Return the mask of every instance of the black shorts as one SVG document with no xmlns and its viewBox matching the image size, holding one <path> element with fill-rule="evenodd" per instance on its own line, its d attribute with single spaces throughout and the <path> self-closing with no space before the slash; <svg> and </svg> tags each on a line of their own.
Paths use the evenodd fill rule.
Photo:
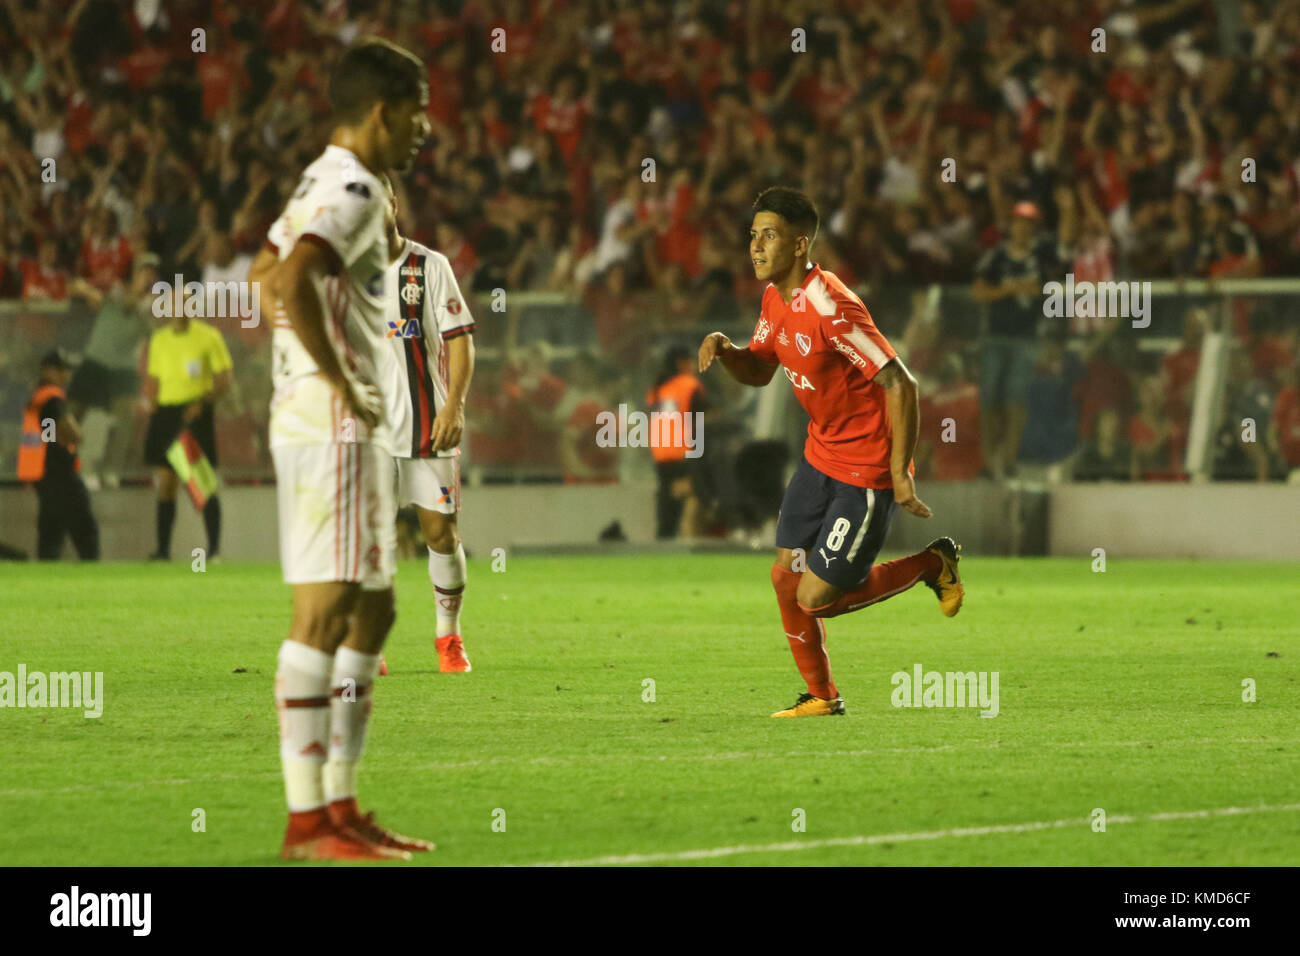
<svg viewBox="0 0 1300 956">
<path fill-rule="evenodd" d="M 158 406 L 149 420 L 145 443 L 145 464 L 153 466 L 171 468 L 165 455 L 184 426 L 182 418 L 186 405 Z M 199 415 L 188 427 L 212 465 L 216 467 L 218 463 L 213 408 L 206 403 Z"/>
<path fill-rule="evenodd" d="M 135 371 L 125 368 L 110 368 L 93 359 L 85 359 L 77 368 L 68 386 L 68 401 L 107 410 L 117 397 L 131 394 L 138 388 L 139 378 Z"/>
<path fill-rule="evenodd" d="M 802 458 L 786 490 L 778 520 L 776 542 L 777 548 L 802 549 L 806 556 L 806 567 L 824 581 L 844 591 L 854 589 L 865 580 L 885 540 L 896 509 L 893 490 L 863 488 L 841 482 L 825 475 Z"/>
</svg>

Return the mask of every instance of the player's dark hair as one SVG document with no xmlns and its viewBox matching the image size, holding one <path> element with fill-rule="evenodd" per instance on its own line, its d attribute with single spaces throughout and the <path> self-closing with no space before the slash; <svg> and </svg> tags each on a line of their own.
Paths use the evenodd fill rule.
<svg viewBox="0 0 1300 956">
<path fill-rule="evenodd" d="M 656 388 L 662 385 L 679 374 L 677 366 L 684 359 L 690 358 L 691 352 L 687 347 L 675 343 L 666 350 L 662 366 L 654 384 Z"/>
<path fill-rule="evenodd" d="M 801 191 L 787 187 L 775 186 L 763 190 L 755 200 L 752 207 L 754 213 L 771 212 L 780 216 L 808 238 L 810 247 L 816 237 L 819 226 L 819 214 L 812 200 Z"/>
<path fill-rule="evenodd" d="M 424 65 L 417 57 L 399 46 L 381 38 L 367 38 L 349 49 L 334 69 L 329 82 L 329 99 L 337 120 L 344 123 L 360 121 L 376 102 L 395 103 L 418 99 L 427 83 Z"/>
</svg>

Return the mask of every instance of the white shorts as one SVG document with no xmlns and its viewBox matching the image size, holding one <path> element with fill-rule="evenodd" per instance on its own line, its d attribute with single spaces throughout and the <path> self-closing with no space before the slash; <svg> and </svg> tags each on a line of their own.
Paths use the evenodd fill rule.
<svg viewBox="0 0 1300 956">
<path fill-rule="evenodd" d="M 398 483 L 397 506 L 402 507 L 413 504 L 426 510 L 449 514 L 457 514 L 460 504 L 459 457 L 432 457 L 415 459 L 407 458 L 396 458 Z"/>
<path fill-rule="evenodd" d="M 371 443 L 333 443 L 272 447 L 277 483 L 280 548 L 284 580 L 291 584 L 326 582 L 359 582 L 364 590 L 384 590 L 391 586 L 394 569 L 396 537 L 394 521 L 392 457 L 381 447 Z"/>
</svg>

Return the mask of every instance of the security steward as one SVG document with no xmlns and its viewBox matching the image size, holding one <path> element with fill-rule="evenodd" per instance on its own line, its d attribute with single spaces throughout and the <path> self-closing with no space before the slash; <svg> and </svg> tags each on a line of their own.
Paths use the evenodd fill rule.
<svg viewBox="0 0 1300 956">
<path fill-rule="evenodd" d="M 653 412 L 680 414 L 683 426 L 680 430 L 663 422 L 652 437 L 652 449 L 658 481 L 656 500 L 656 535 L 658 539 L 673 539 L 683 532 L 686 537 L 700 537 L 703 532 L 703 505 L 708 496 L 707 471 L 699 458 L 687 456 L 687 441 L 694 445 L 702 440 L 703 435 L 693 435 L 694 413 L 707 411 L 708 403 L 704 388 L 698 377 L 693 353 L 685 347 L 675 345 L 667 351 L 660 373 L 647 395 L 647 402 Z"/>
<path fill-rule="evenodd" d="M 20 481 L 33 484 L 38 495 L 38 559 L 59 560 L 65 535 L 70 536 L 81 560 L 98 560 L 100 553 L 99 529 L 91 508 L 89 493 L 79 474 L 80 464 L 76 448 L 81 436 L 80 426 L 67 407 L 66 390 L 72 374 L 72 364 L 60 349 L 48 353 L 41 359 L 39 383 L 25 410 L 16 473 Z"/>
</svg>

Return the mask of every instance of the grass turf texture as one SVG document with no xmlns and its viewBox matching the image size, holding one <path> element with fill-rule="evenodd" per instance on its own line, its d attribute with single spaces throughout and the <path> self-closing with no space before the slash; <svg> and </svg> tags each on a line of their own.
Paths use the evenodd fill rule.
<svg viewBox="0 0 1300 956">
<path fill-rule="evenodd" d="M 1215 865 L 1294 864 L 1300 854 L 1300 811 L 1116 824 L 1098 834 L 1085 822 L 1095 807 L 1113 816 L 1296 803 L 1300 768 L 1300 641 L 1294 624 L 1294 566 L 1112 560 L 1106 573 L 1091 573 L 1089 560 L 965 559 L 968 601 L 957 619 L 943 619 L 925 587 L 828 623 L 829 648 L 848 717 L 772 721 L 801 689 L 768 582 L 769 558 L 732 556 L 637 557 L 512 557 L 504 574 L 472 560 L 464 623 L 472 675 L 440 675 L 433 649 L 433 606 L 422 562 L 403 563 L 397 580 L 399 608 L 361 773 L 362 803 L 393 828 L 440 844 L 411 865 L 522 864 L 1078 819 L 1078 825 L 1045 830 L 735 854 L 698 862 L 729 864 Z M 105 705 L 99 720 L 68 709 L 0 709 L 0 860 L 9 865 L 255 865 L 275 863 L 284 822 L 272 686 L 276 650 L 288 627 L 289 593 L 275 565 L 222 564 L 201 575 L 177 564 L 4 566 L 0 671 L 104 671 Z M 899 709 L 891 706 L 891 674 L 919 663 L 927 670 L 1000 672 L 1000 715 L 982 720 L 976 709 Z M 1258 702 L 1242 702 L 1242 679 L 1256 680 Z M 794 808 L 806 811 L 806 833 L 791 832 Z M 193 809 L 206 812 L 206 832 L 191 831 Z M 505 810 L 505 833 L 491 829 L 496 809 Z M 654 679 L 655 702 L 643 702 L 645 678 Z"/>
</svg>

